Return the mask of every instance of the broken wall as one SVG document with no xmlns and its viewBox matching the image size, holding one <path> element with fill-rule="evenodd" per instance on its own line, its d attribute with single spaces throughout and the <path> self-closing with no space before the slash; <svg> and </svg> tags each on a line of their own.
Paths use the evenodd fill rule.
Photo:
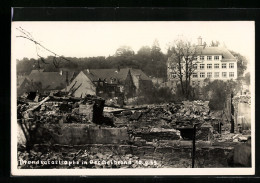
<svg viewBox="0 0 260 183">
<path fill-rule="evenodd" d="M 125 141 L 129 140 L 129 136 L 126 128 L 115 128 L 103 127 L 101 128 L 95 125 L 83 124 L 75 124 L 71 123 L 73 124 L 64 124 L 61 126 L 57 124 L 56 125 L 52 124 L 45 124 L 41 126 L 36 134 L 36 136 L 41 135 L 43 130 L 44 131 L 48 131 L 45 135 L 45 136 L 49 136 L 50 141 L 54 144 L 71 145 L 94 144 L 115 144 L 122 143 Z M 39 141 L 36 143 L 43 143 L 39 137 Z"/>
</svg>

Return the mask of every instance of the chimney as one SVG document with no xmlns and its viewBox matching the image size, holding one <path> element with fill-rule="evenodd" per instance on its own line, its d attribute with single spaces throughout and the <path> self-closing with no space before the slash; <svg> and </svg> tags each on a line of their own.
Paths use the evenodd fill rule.
<svg viewBox="0 0 260 183">
<path fill-rule="evenodd" d="M 200 35 L 198 38 L 198 46 L 202 45 L 202 39 Z"/>
</svg>

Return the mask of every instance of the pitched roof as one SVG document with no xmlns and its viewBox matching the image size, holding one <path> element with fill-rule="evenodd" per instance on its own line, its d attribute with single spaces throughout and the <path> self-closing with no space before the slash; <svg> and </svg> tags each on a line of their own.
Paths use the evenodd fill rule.
<svg viewBox="0 0 260 183">
<path fill-rule="evenodd" d="M 139 75 L 140 76 L 140 80 L 151 80 L 142 70 L 138 69 L 131 69 L 130 71 L 132 75 Z"/>
<path fill-rule="evenodd" d="M 83 72 L 93 81 L 98 81 L 98 79 L 105 80 L 109 80 L 113 78 L 117 79 L 118 81 L 123 82 L 126 80 L 129 71 L 133 77 L 134 76 L 139 75 L 141 80 L 150 80 L 150 78 L 146 75 L 139 69 L 124 68 L 119 70 L 117 69 L 96 69 L 84 70 Z"/>
<path fill-rule="evenodd" d="M 41 82 L 42 86 L 42 89 L 49 90 L 58 90 L 63 89 L 66 85 L 66 76 L 65 74 L 61 75 L 57 72 L 32 72 L 28 77 L 30 81 L 37 82 Z M 69 77 L 70 79 L 70 74 Z"/>
<path fill-rule="evenodd" d="M 200 55 L 222 55 L 223 57 L 222 61 L 232 60 L 236 60 L 236 58 L 231 54 L 229 50 L 223 47 L 205 47 L 205 48 L 202 46 L 198 46 L 197 45 L 196 50 L 199 56 Z"/>
</svg>

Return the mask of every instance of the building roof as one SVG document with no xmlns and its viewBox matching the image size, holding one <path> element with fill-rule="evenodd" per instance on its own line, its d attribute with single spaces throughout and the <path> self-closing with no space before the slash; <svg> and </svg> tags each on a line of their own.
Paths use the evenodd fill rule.
<svg viewBox="0 0 260 183">
<path fill-rule="evenodd" d="M 59 75 L 61 74 L 58 72 L 32 72 L 28 77 L 29 80 L 33 82 L 41 83 L 42 87 L 42 89 L 47 90 L 59 90 L 65 88 L 66 84 L 66 74 Z M 70 73 L 68 78 L 70 81 L 70 77 L 72 76 L 72 73 Z"/>
<path fill-rule="evenodd" d="M 130 69 L 132 75 L 139 75 L 140 76 L 140 80 L 152 80 L 144 73 L 143 72 L 143 71 L 139 69 Z"/>
<path fill-rule="evenodd" d="M 132 76 L 140 76 L 140 80 L 150 80 L 150 78 L 139 69 L 125 68 L 121 69 L 96 69 L 84 70 L 83 72 L 93 81 L 98 81 L 99 79 L 104 80 L 110 80 L 113 78 L 120 82 L 124 82 L 126 79 L 129 71 Z"/>
<path fill-rule="evenodd" d="M 222 61 L 233 61 L 237 59 L 231 54 L 229 50 L 223 47 L 210 47 L 198 46 L 197 45 L 196 50 L 199 56 L 200 55 L 222 55 L 223 57 Z"/>
</svg>

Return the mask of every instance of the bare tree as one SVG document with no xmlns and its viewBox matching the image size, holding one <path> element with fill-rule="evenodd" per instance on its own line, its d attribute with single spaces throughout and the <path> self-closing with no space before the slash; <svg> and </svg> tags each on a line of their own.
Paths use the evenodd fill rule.
<svg viewBox="0 0 260 183">
<path fill-rule="evenodd" d="M 20 27 L 19 28 L 15 28 L 22 34 L 18 36 L 15 37 L 27 39 L 35 44 L 36 53 L 39 58 L 37 61 L 38 67 L 39 68 L 41 68 L 40 63 L 40 62 L 44 64 L 50 64 L 45 61 L 44 57 L 41 56 L 39 52 L 40 49 L 43 49 L 48 52 L 54 55 L 53 60 L 53 65 L 57 68 L 59 68 L 62 61 L 62 60 L 69 61 L 71 61 L 70 60 L 60 55 L 59 55 L 51 50 L 47 48 L 33 38 L 33 37 L 29 32 L 24 29 Z"/>
<path fill-rule="evenodd" d="M 197 48 L 196 46 L 191 44 L 189 41 L 177 40 L 174 44 L 170 49 L 171 49 L 173 53 L 172 54 L 169 58 L 169 62 L 171 66 L 172 72 L 177 76 L 177 80 L 178 80 L 181 86 L 182 92 L 186 98 L 188 98 L 190 94 L 190 83 L 192 75 L 195 72 L 197 65 L 196 66 L 197 61 Z"/>
</svg>

